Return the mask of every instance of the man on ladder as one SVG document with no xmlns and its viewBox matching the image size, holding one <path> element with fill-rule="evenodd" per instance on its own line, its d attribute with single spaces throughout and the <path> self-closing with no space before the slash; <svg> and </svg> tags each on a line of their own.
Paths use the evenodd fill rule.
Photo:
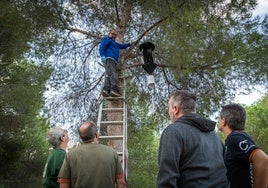
<svg viewBox="0 0 268 188">
<path fill-rule="evenodd" d="M 105 97 L 109 97 L 110 95 L 113 97 L 119 97 L 121 96 L 117 85 L 118 80 L 117 65 L 119 57 L 119 53 L 120 49 L 125 49 L 135 44 L 133 43 L 126 43 L 122 44 L 118 43 L 115 41 L 117 34 L 116 30 L 112 29 L 109 33 L 109 35 L 103 38 L 102 38 L 99 51 L 101 58 L 102 62 L 104 63 L 105 71 L 105 80 L 103 89 L 102 94 Z"/>
</svg>

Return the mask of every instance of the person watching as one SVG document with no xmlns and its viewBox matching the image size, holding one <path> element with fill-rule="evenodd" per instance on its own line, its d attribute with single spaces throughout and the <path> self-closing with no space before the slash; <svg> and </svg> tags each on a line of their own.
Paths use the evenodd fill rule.
<svg viewBox="0 0 268 188">
<path fill-rule="evenodd" d="M 59 183 L 57 182 L 58 176 L 58 174 L 61 168 L 66 152 L 67 145 L 69 141 L 68 131 L 59 127 L 52 127 L 47 134 L 46 139 L 53 147 L 53 149 L 49 154 L 44 168 L 42 180 L 42 184 L 43 188 L 57 188 L 59 187 Z"/>
<path fill-rule="evenodd" d="M 78 128 L 79 135 L 83 143 L 79 146 L 69 151 L 66 156 L 59 174 L 58 182 L 60 183 L 60 188 L 79 187 L 106 188 L 114 188 L 116 184 L 118 188 L 124 188 L 126 184 L 125 181 L 122 167 L 117 152 L 110 147 L 98 143 L 98 137 L 99 139 L 97 128 L 94 122 L 90 121 L 87 121 Z"/>
<path fill-rule="evenodd" d="M 231 183 L 231 188 L 268 188 L 268 156 L 257 146 L 249 135 L 245 132 L 246 112 L 242 106 L 238 104 L 233 103 L 223 106 L 220 113 L 220 118 L 218 124 L 219 130 L 223 132 L 226 137 L 225 146 L 226 149 L 224 157 L 226 168 L 227 166 L 227 176 Z"/>
<path fill-rule="evenodd" d="M 196 114 L 196 96 L 187 91 L 181 90 L 180 91 L 174 92 L 169 99 L 168 106 L 168 111 L 170 119 L 172 123 L 166 127 L 161 136 L 159 148 L 158 162 L 159 166 L 159 170 L 157 180 L 158 188 L 165 188 L 169 187 L 176 188 L 228 188 L 230 184 L 226 176 L 226 169 L 223 158 L 224 148 L 222 143 L 216 134 L 215 131 L 216 122 L 210 120 L 202 117 Z"/>
</svg>

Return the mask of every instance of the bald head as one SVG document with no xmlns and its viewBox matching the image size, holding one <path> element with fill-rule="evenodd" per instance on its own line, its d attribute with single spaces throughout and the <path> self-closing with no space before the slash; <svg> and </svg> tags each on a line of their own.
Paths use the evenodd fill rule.
<svg viewBox="0 0 268 188">
<path fill-rule="evenodd" d="M 78 131 L 79 133 L 79 135 L 81 139 L 84 143 L 93 142 L 95 137 L 96 139 L 97 137 L 97 128 L 94 122 L 90 121 L 88 121 L 84 123 L 79 127 Z"/>
</svg>

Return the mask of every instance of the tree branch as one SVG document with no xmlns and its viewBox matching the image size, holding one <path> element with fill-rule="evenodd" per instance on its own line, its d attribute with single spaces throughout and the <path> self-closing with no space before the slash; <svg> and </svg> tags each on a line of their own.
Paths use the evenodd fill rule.
<svg viewBox="0 0 268 188">
<path fill-rule="evenodd" d="M 119 13 L 118 9 L 118 5 L 117 0 L 113 1 L 115 2 L 115 6 L 116 18 L 116 25 L 119 25 L 120 21 Z"/>
<path fill-rule="evenodd" d="M 156 27 L 166 20 L 167 20 L 168 17 L 165 17 L 160 20 L 156 22 L 145 30 L 138 38 L 134 43 L 135 44 L 131 46 L 128 50 L 129 52 L 134 46 L 138 45 L 137 44 L 148 32 Z"/>
<path fill-rule="evenodd" d="M 172 85 L 174 87 L 178 89 L 178 87 L 170 81 L 169 80 L 167 76 L 166 71 L 163 69 L 163 75 L 164 75 L 165 79 L 168 84 L 167 85 L 168 85 L 168 88 L 169 88 L 169 85 Z M 168 90 L 169 90 L 169 89 Z"/>
<path fill-rule="evenodd" d="M 200 70 L 207 69 L 216 70 L 222 68 L 222 66 L 221 65 L 217 66 L 214 65 L 209 67 L 208 65 L 203 65 L 205 66 L 193 67 L 191 68 L 195 70 Z M 141 66 L 145 63 L 134 63 L 136 64 L 126 65 L 128 66 L 124 66 L 120 69 L 119 67 L 119 70 L 123 70 L 128 69 L 135 67 Z M 156 64 L 158 67 L 165 68 L 178 69 L 178 66 L 174 65 L 160 64 Z M 188 68 L 180 68 L 185 70 Z"/>
<path fill-rule="evenodd" d="M 90 36 L 94 38 L 96 38 L 100 39 L 103 37 L 101 35 L 90 32 L 85 31 L 77 28 L 67 27 L 66 28 L 66 29 L 72 32 L 78 32 L 85 35 Z"/>
</svg>

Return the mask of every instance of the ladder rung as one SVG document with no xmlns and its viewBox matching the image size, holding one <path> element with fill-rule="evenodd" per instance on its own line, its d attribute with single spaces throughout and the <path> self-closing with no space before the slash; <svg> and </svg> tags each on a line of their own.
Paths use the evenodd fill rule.
<svg viewBox="0 0 268 188">
<path fill-rule="evenodd" d="M 118 79 L 125 79 L 133 77 L 134 76 L 118 76 Z"/>
<path fill-rule="evenodd" d="M 100 124 L 103 125 L 107 125 L 105 126 L 112 125 L 123 125 L 123 121 L 101 121 Z"/>
<path fill-rule="evenodd" d="M 104 97 L 105 99 L 110 100 L 119 100 L 120 99 L 121 100 L 125 98 L 123 96 L 119 97 L 113 97 L 109 96 L 111 97 Z"/>
<path fill-rule="evenodd" d="M 118 112 L 119 111 L 123 111 L 123 108 L 103 108 L 102 110 L 106 112 L 110 112 L 113 111 Z"/>
<path fill-rule="evenodd" d="M 123 139 L 123 135 L 116 135 L 112 136 L 99 136 L 99 139 L 103 139 L 116 140 L 122 140 Z"/>
<path fill-rule="evenodd" d="M 121 156 L 123 155 L 123 152 L 121 151 L 117 151 L 117 154 Z"/>
</svg>

